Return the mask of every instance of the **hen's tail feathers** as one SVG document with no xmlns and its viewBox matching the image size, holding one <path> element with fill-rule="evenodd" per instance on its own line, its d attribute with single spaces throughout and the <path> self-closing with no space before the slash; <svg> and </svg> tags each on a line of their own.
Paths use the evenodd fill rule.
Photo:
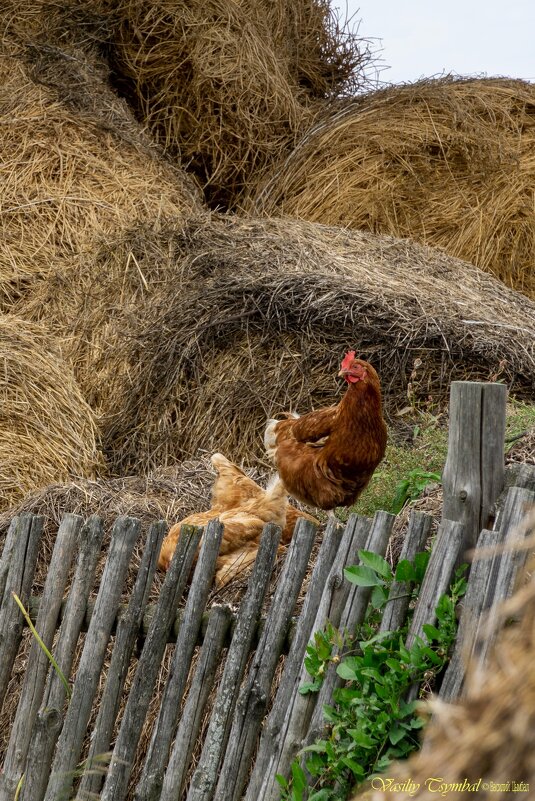
<svg viewBox="0 0 535 801">
<path fill-rule="evenodd" d="M 279 421 L 275 419 L 268 419 L 264 435 L 264 446 L 268 457 L 274 462 L 275 458 L 277 441 L 275 430 L 276 425 Z"/>
<path fill-rule="evenodd" d="M 281 509 L 286 510 L 288 503 L 288 496 L 287 491 L 279 475 L 276 473 L 269 481 L 265 491 L 264 503 L 279 514 Z"/>
<path fill-rule="evenodd" d="M 225 469 L 232 469 L 241 472 L 236 466 L 221 453 L 218 452 L 212 455 L 210 459 L 213 467 L 215 468 L 218 473 Z"/>
</svg>

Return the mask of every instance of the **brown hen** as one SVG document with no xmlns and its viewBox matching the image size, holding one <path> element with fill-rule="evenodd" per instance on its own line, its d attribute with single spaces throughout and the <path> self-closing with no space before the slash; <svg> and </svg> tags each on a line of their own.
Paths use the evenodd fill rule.
<svg viewBox="0 0 535 801">
<path fill-rule="evenodd" d="M 288 493 L 302 502 L 326 510 L 331 510 L 338 506 L 351 506 L 368 484 L 374 471 L 385 454 L 387 432 L 382 413 L 380 381 L 376 371 L 368 362 L 355 358 L 355 353 L 351 351 L 343 358 L 339 375 L 349 384 L 346 393 L 338 404 L 299 417 L 289 414 L 282 421 L 268 420 L 264 441 L 268 455 L 273 459 Z"/>
</svg>

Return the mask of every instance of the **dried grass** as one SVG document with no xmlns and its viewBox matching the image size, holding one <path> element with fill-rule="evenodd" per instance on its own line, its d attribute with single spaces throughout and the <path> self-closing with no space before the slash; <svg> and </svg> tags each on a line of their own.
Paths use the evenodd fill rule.
<svg viewBox="0 0 535 801">
<path fill-rule="evenodd" d="M 268 178 L 250 185 L 245 207 L 254 213 L 285 214 L 313 221 L 389 234 L 444 248 L 450 255 L 462 258 L 497 276 L 507 284 L 535 298 L 535 222 L 534 199 L 535 167 L 535 86 L 519 80 L 495 79 L 454 80 L 448 78 L 389 88 L 366 96 L 324 118 L 305 134 L 290 156 L 273 168 Z"/>
<path fill-rule="evenodd" d="M 388 792 L 388 796 L 395 799 L 433 799 L 437 797 L 438 786 L 426 782 L 434 777 L 442 777 L 445 783 L 456 785 L 442 794 L 455 801 L 466 798 L 469 793 L 461 788 L 465 780 L 473 785 L 480 781 L 477 797 L 495 801 L 511 797 L 514 792 L 513 782 L 525 782 L 530 786 L 521 794 L 527 797 L 535 784 L 535 673 L 533 666 L 535 647 L 535 582 L 532 576 L 528 583 L 519 589 L 503 609 L 502 620 L 520 615 L 520 622 L 503 630 L 485 674 L 474 673 L 469 677 L 467 697 L 459 704 L 446 704 L 437 699 L 429 703 L 433 717 L 426 730 L 421 751 L 405 763 L 397 763 L 388 773 L 397 782 L 410 781 L 420 787 L 410 792 Z M 525 532 L 535 534 L 535 511 L 525 521 Z M 383 801 L 385 792 L 368 792 L 366 798 Z M 533 560 L 528 575 L 532 575 L 534 565 Z"/>
<path fill-rule="evenodd" d="M 56 344 L 40 327 L 13 316 L 1 315 L 0 320 L 0 500 L 0 509 L 4 509 L 25 496 L 30 491 L 54 481 L 64 481 L 73 476 L 90 476 L 103 465 L 97 446 L 97 430 L 95 416 L 83 397 L 69 367 L 63 360 Z"/>
<path fill-rule="evenodd" d="M 339 20 L 326 0 L 279 0 L 267 4 L 260 0 L 236 3 L 232 0 L 195 0 L 183 3 L 172 0 L 101 0 L 102 9 L 111 9 L 118 26 L 113 40 L 113 61 L 120 85 L 158 141 L 175 154 L 197 175 L 212 206 L 233 207 L 253 176 L 294 146 L 298 132 L 309 125 L 318 108 L 334 95 L 350 91 L 365 82 L 364 70 L 372 58 L 366 43 L 360 41 Z"/>
<path fill-rule="evenodd" d="M 171 280 L 164 280 L 137 311 L 126 313 L 109 299 L 110 318 L 115 327 L 98 361 L 93 364 L 91 378 L 107 369 L 102 426 L 104 450 L 113 473 L 143 472 L 195 455 L 198 449 L 221 450 L 232 459 L 262 459 L 262 434 L 266 417 L 287 408 L 302 412 L 335 401 L 341 395 L 335 377 L 341 354 L 351 347 L 373 362 L 381 374 L 387 410 L 392 411 L 398 403 L 406 404 L 407 384 L 411 382 L 411 401 L 444 399 L 451 379 L 500 379 L 531 397 L 535 380 L 535 303 L 507 288 L 487 274 L 437 251 L 405 241 L 286 220 L 246 220 L 206 215 L 146 240 L 139 232 L 103 249 L 98 258 L 125 262 L 131 253 L 143 272 L 145 263 L 158 273 L 170 257 L 175 265 Z M 79 318 L 78 341 L 85 342 L 101 304 L 94 299 L 87 310 L 71 312 Z M 88 295 L 106 293 L 106 287 L 97 282 Z M 415 358 L 422 360 L 415 380 L 413 370 Z"/>
<path fill-rule="evenodd" d="M 123 101 L 119 100 L 108 85 L 104 67 L 88 59 L 83 51 L 39 42 L 21 44 L 5 32 L 3 52 L 0 56 L 0 135 L 2 196 L 0 200 L 0 305 L 6 312 L 33 291 L 36 282 L 45 281 L 60 274 L 65 282 L 76 287 L 79 274 L 98 237 L 147 222 L 156 232 L 168 215 L 176 219 L 200 208 L 199 197 L 186 174 L 166 162 L 159 151 L 142 132 Z M 40 309 L 40 316 L 46 316 L 46 309 Z"/>
</svg>

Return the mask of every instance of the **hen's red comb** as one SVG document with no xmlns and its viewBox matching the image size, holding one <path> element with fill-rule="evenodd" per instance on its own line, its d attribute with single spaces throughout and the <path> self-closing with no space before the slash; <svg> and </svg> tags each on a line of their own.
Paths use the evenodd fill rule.
<svg viewBox="0 0 535 801">
<path fill-rule="evenodd" d="M 349 369 L 351 364 L 355 358 L 355 351 L 351 351 L 347 352 L 344 358 L 341 363 L 341 368 L 342 370 Z"/>
</svg>

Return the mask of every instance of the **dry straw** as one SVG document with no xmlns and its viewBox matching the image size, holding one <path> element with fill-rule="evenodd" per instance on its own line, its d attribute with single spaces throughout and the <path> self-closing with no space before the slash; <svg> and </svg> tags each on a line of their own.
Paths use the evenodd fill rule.
<svg viewBox="0 0 535 801">
<path fill-rule="evenodd" d="M 156 138 L 180 158 L 199 178 L 212 205 L 233 206 L 256 174 L 292 148 L 300 129 L 309 125 L 318 107 L 325 106 L 327 99 L 364 83 L 364 66 L 371 61 L 370 49 L 342 24 L 326 0 L 279 0 L 265 4 L 264 0 L 190 0 L 181 3 L 174 0 L 101 0 L 102 8 L 111 8 L 118 25 L 113 42 L 113 60 L 123 88 Z"/>
<path fill-rule="evenodd" d="M 79 316 L 77 338 L 83 343 L 105 307 L 110 312 L 109 338 L 85 382 L 106 375 L 102 425 L 103 445 L 112 473 L 143 472 L 195 454 L 198 448 L 211 452 L 221 450 L 233 460 L 262 458 L 262 435 L 266 417 L 282 410 L 306 411 L 338 400 L 342 390 L 335 378 L 341 356 L 350 347 L 373 362 L 380 372 L 388 412 L 407 402 L 407 384 L 411 381 L 411 399 L 440 401 L 446 396 L 450 379 L 500 379 L 509 382 L 515 390 L 532 392 L 535 376 L 535 304 L 479 270 L 441 252 L 406 241 L 291 221 L 204 216 L 146 238 L 141 230 L 104 245 L 98 256 L 101 264 L 132 261 L 164 276 L 136 311 L 122 309 L 119 300 L 107 298 L 99 276 L 89 294 L 92 300 Z M 421 361 L 415 377 L 412 370 L 417 357 Z M 174 265 L 166 274 L 168 260 Z"/>
<path fill-rule="evenodd" d="M 97 434 L 95 416 L 81 394 L 69 367 L 63 360 L 56 344 L 37 324 L 30 324 L 16 317 L 4 315 L 0 318 L 0 506 L 3 510 L 36 487 L 44 486 L 52 481 L 65 480 L 72 476 L 91 476 L 101 464 L 97 446 Z"/>
<path fill-rule="evenodd" d="M 142 133 L 124 103 L 117 98 L 106 83 L 106 75 L 79 50 L 38 43 L 23 48 L 7 38 L 0 59 L 0 135 L 2 195 L 0 199 L 0 302 L 5 310 L 11 310 L 14 303 L 25 299 L 36 283 L 62 277 L 66 283 L 76 285 L 78 276 L 96 237 L 147 221 L 156 231 L 167 214 L 177 218 L 200 207 L 198 196 L 186 175 L 165 162 L 159 152 Z"/>
<path fill-rule="evenodd" d="M 397 763 L 388 773 L 397 783 L 412 782 L 412 792 L 387 792 L 388 797 L 397 800 L 413 798 L 430 801 L 440 796 L 438 783 L 428 781 L 439 777 L 450 786 L 441 793 L 452 801 L 473 797 L 496 801 L 513 797 L 531 797 L 535 783 L 535 672 L 533 665 L 535 650 L 535 583 L 532 578 L 504 606 L 502 620 L 510 616 L 521 618 L 519 623 L 504 629 L 485 674 L 474 673 L 470 679 L 466 698 L 460 703 L 446 704 L 437 699 L 429 703 L 433 717 L 425 733 L 422 750 L 406 763 Z M 535 511 L 525 519 L 525 532 L 535 534 Z M 364 796 L 371 801 L 384 801 L 385 793 L 368 791 Z M 479 788 L 476 792 L 466 790 L 466 784 Z M 528 788 L 521 789 L 521 782 L 527 783 Z"/>
<path fill-rule="evenodd" d="M 370 94 L 322 119 L 313 129 L 307 132 L 290 156 L 273 169 L 268 177 L 250 188 L 246 208 L 265 214 L 285 214 L 326 224 L 346 226 L 404 237 L 445 249 L 449 254 L 464 259 L 496 275 L 508 285 L 535 297 L 535 86 L 519 80 L 495 79 L 454 80 L 447 78 L 391 88 Z"/>
</svg>

